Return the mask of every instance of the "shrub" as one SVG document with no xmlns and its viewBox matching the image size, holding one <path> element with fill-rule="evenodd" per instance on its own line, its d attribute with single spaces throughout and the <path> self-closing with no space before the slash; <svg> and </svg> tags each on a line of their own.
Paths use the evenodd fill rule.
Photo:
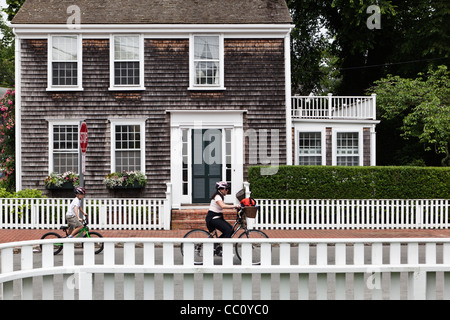
<svg viewBox="0 0 450 320">
<path fill-rule="evenodd" d="M 257 198 L 282 199 L 422 199 L 434 199 L 441 198 L 446 199 L 450 198 L 450 168 L 410 167 L 349 167 L 327 166 L 280 166 L 276 175 L 261 175 L 261 167 L 249 167 L 248 179 L 253 197 Z"/>
</svg>

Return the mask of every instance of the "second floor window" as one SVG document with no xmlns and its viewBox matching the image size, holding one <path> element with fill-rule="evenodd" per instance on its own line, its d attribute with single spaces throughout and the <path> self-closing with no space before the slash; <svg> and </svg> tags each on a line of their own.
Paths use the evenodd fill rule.
<svg viewBox="0 0 450 320">
<path fill-rule="evenodd" d="M 112 37 L 112 58 L 113 64 L 111 67 L 111 83 L 113 88 L 118 87 L 141 88 L 143 85 L 143 50 L 140 35 L 118 35 Z"/>
<path fill-rule="evenodd" d="M 66 36 L 51 36 L 49 43 L 49 78 L 48 80 L 50 89 L 81 89 L 81 38 L 76 35 L 68 35 Z"/>
<path fill-rule="evenodd" d="M 223 51 L 223 37 L 220 35 L 193 35 L 191 38 L 191 45 L 190 49 L 191 53 L 191 77 L 190 84 L 191 89 L 223 89 L 223 70 L 224 66 Z"/>
</svg>

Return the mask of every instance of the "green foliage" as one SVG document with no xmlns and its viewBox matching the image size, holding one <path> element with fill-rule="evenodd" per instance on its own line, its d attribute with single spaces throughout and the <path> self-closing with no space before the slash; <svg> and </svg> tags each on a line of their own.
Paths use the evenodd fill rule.
<svg viewBox="0 0 450 320">
<path fill-rule="evenodd" d="M 257 198 L 282 199 L 423 199 L 450 198 L 450 168 L 410 167 L 349 167 L 327 166 L 280 166 L 276 175 L 261 175 L 261 166 L 249 168 L 248 178 L 252 193 L 252 197 Z"/>
<path fill-rule="evenodd" d="M 34 189 L 26 189 L 14 193 L 13 198 L 46 198 L 46 196 L 42 195 L 42 193 L 40 190 Z"/>
<path fill-rule="evenodd" d="M 437 154 L 445 154 L 441 165 L 446 166 L 450 165 L 450 73 L 446 66 L 440 66 L 435 70 L 431 70 L 425 75 L 421 74 L 415 79 L 407 79 L 396 76 L 390 76 L 375 82 L 376 85 L 372 88 L 372 92 L 377 94 L 377 104 L 384 119 L 391 120 L 397 118 L 402 121 L 402 136 L 406 139 L 413 137 L 417 138 L 419 142 L 425 145 L 425 150 L 430 150 L 433 148 Z"/>
<path fill-rule="evenodd" d="M 34 189 L 27 189 L 16 192 L 10 192 L 8 191 L 4 188 L 0 188 L 0 198 L 46 198 L 46 196 L 42 195 L 42 192 L 38 190 Z"/>
<path fill-rule="evenodd" d="M 404 77 L 410 77 L 425 71 L 436 63 L 449 65 L 450 51 L 447 26 L 450 10 L 450 1 L 426 1 L 358 0 L 287 0 L 295 26 L 291 35 L 292 47 L 292 81 L 293 93 L 307 95 L 312 91 L 331 92 L 338 95 L 362 95 L 374 82 L 390 73 Z M 380 8 L 381 29 L 369 29 L 366 24 L 371 14 L 366 11 L 370 5 L 376 5 Z M 336 59 L 326 60 L 331 54 Z M 331 79 L 339 80 L 331 83 L 326 82 Z M 328 65 L 328 69 L 322 66 Z"/>
<path fill-rule="evenodd" d="M 9 6 L 2 10 L 8 15 L 8 20 L 11 21 L 19 10 L 25 1 L 26 0 L 6 0 L 6 4 Z"/>
</svg>

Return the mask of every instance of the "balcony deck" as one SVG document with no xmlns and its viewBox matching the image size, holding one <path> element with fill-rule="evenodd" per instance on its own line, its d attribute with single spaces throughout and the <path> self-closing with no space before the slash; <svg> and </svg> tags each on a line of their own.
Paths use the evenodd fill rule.
<svg viewBox="0 0 450 320">
<path fill-rule="evenodd" d="M 299 120 L 308 119 L 325 120 L 376 120 L 376 95 L 374 94 L 370 96 L 333 96 L 330 94 L 327 96 L 292 96 L 292 120 Z"/>
</svg>

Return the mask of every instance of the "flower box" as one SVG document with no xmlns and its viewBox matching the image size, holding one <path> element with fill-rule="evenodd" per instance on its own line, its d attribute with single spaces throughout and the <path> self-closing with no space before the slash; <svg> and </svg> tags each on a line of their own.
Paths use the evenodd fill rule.
<svg viewBox="0 0 450 320">
<path fill-rule="evenodd" d="M 49 175 L 44 182 L 45 184 L 46 189 L 51 190 L 67 190 L 72 189 L 77 186 L 79 185 L 79 175 L 73 172 L 69 171 L 61 174 L 53 172 Z"/>
<path fill-rule="evenodd" d="M 135 171 L 129 172 L 124 171 L 122 172 L 117 172 L 109 174 L 104 179 L 104 183 L 108 189 L 141 189 L 146 187 L 147 181 L 146 177 L 143 173 L 139 171 Z"/>
<path fill-rule="evenodd" d="M 46 189 L 51 190 L 70 190 L 74 188 L 74 186 L 72 182 L 64 182 L 62 185 L 58 186 L 51 184 L 47 185 L 46 183 Z"/>
</svg>

